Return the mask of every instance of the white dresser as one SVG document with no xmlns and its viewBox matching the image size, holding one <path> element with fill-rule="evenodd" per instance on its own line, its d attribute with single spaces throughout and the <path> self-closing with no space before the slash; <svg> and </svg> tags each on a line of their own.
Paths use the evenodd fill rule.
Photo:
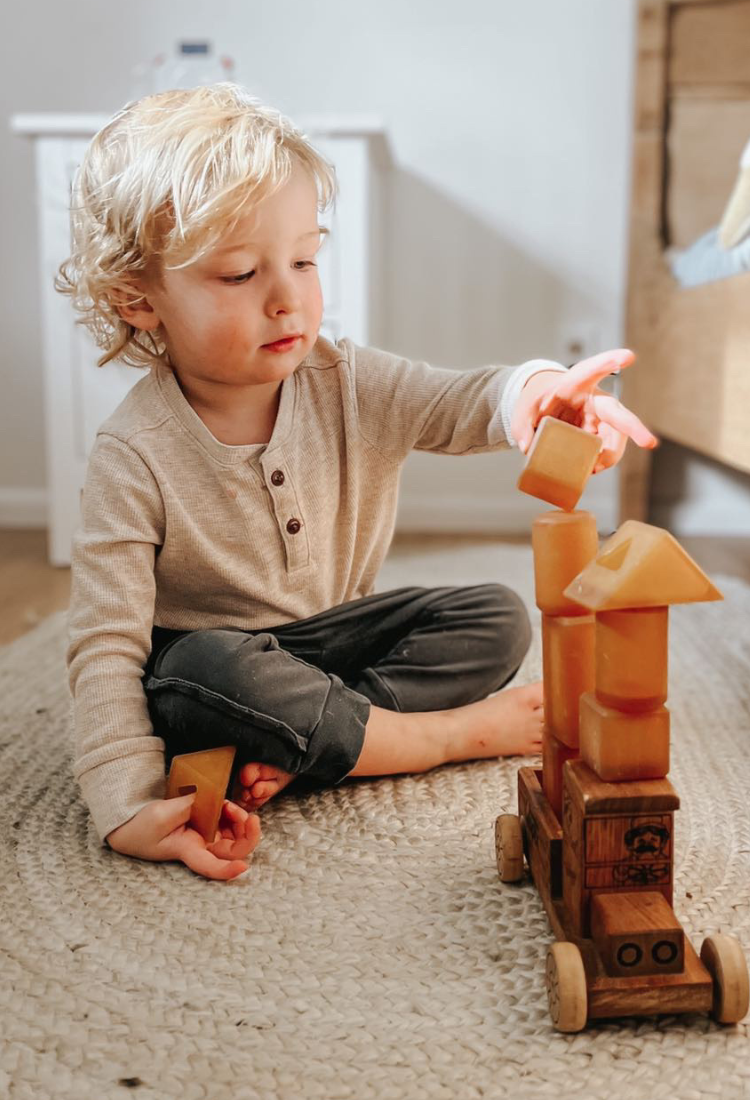
<svg viewBox="0 0 750 1100">
<path fill-rule="evenodd" d="M 69 299 L 54 290 L 54 279 L 60 263 L 69 255 L 69 204 L 72 176 L 92 135 L 108 120 L 104 115 L 15 115 L 11 121 L 13 132 L 35 140 L 40 257 L 40 299 L 42 307 L 47 471 L 49 561 L 55 565 L 69 565 L 72 535 L 78 522 L 80 493 L 84 482 L 87 458 L 98 428 L 142 374 L 144 370 L 113 363 L 97 369 L 96 362 L 101 353 L 86 330 L 77 323 Z M 385 177 L 392 161 L 384 128 L 376 118 L 296 117 L 294 121 L 336 168 L 340 193 L 335 208 L 321 217 L 331 231 L 320 253 L 319 263 L 325 306 L 322 334 L 334 340 L 345 334 L 360 344 L 378 343 L 373 333 L 382 331 L 382 213 Z"/>
</svg>

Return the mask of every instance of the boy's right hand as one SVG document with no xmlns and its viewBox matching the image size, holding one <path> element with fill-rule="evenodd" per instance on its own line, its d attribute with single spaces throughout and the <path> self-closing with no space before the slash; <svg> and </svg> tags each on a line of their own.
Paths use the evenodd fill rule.
<svg viewBox="0 0 750 1100">
<path fill-rule="evenodd" d="M 181 797 L 150 802 L 128 821 L 108 834 L 106 838 L 110 846 L 117 852 L 143 859 L 157 861 L 180 860 L 196 873 L 212 879 L 225 880 L 233 879 L 248 869 L 245 857 L 254 850 L 261 838 L 260 820 L 257 814 L 250 814 L 234 803 L 225 799 L 215 840 L 208 845 L 199 833 L 188 824 L 195 792 Z"/>
</svg>

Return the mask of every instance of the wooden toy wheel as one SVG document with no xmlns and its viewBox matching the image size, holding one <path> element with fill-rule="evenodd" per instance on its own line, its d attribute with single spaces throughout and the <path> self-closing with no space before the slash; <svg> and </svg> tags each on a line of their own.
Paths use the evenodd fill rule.
<svg viewBox="0 0 750 1100">
<path fill-rule="evenodd" d="M 504 882 L 518 882 L 524 875 L 524 860 L 522 831 L 519 816 L 511 814 L 503 814 L 497 817 L 495 824 L 495 841 L 497 866 L 500 879 Z"/>
<path fill-rule="evenodd" d="M 730 935 L 716 934 L 706 938 L 701 946 L 700 958 L 712 976 L 714 997 L 712 1015 L 717 1022 L 725 1024 L 734 1024 L 740 1022 L 748 1012 L 750 997 L 750 984 L 746 959 L 739 941 Z"/>
<path fill-rule="evenodd" d="M 587 989 L 585 971 L 582 956 L 578 947 L 570 942 L 556 942 L 548 949 L 546 969 L 546 982 L 550 1015 L 555 1028 L 562 1032 L 578 1032 L 584 1028 L 587 1020 Z"/>
</svg>

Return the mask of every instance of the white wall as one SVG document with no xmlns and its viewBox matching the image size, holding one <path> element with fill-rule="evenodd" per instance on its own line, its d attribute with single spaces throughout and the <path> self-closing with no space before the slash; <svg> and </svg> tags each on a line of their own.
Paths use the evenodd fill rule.
<svg viewBox="0 0 750 1100">
<path fill-rule="evenodd" d="M 130 67 L 185 37 L 207 37 L 236 59 L 238 78 L 289 116 L 349 112 L 380 115 L 388 127 L 396 164 L 388 194 L 386 321 L 373 344 L 444 366 L 474 366 L 489 362 L 517 362 L 536 355 L 572 360 L 568 344 L 578 338 L 588 351 L 621 344 L 627 239 L 634 18 L 634 0 L 408 0 L 382 0 L 376 5 L 350 0 L 226 0 L 214 6 L 202 0 L 136 0 L 117 7 L 102 0 L 28 0 L 14 9 L 13 30 L 0 45 L 0 155 L 6 168 L 0 179 L 4 236 L 0 318 L 5 336 L 0 359 L 5 400 L 0 408 L 0 513 L 43 501 L 44 477 L 39 316 L 36 300 L 36 232 L 32 144 L 10 134 L 7 121 L 13 113 L 56 110 L 112 112 L 131 96 Z M 538 504 L 513 490 L 521 458 L 516 453 L 460 459 L 415 455 L 409 459 L 402 489 L 402 526 L 526 530 Z M 603 530 L 615 525 L 616 472 L 594 478 L 582 503 L 597 512 Z"/>
</svg>

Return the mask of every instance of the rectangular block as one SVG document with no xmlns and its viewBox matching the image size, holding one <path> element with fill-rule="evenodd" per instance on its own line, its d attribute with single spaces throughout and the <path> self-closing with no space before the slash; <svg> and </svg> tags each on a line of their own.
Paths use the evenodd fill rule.
<svg viewBox="0 0 750 1100">
<path fill-rule="evenodd" d="M 589 816 L 613 814 L 663 813 L 677 810 L 680 804 L 678 795 L 668 778 L 644 781 L 624 781 L 620 783 L 602 781 L 581 758 L 571 763 L 566 778 L 566 787 L 571 797 L 580 807 L 582 812 Z"/>
<path fill-rule="evenodd" d="M 542 615 L 543 688 L 545 724 L 558 740 L 573 750 L 579 746 L 579 704 L 581 695 L 594 690 L 595 676 L 595 616 L 562 617 Z"/>
<path fill-rule="evenodd" d="M 563 784 L 563 766 L 569 760 L 577 758 L 578 754 L 578 748 L 571 748 L 558 740 L 546 726 L 543 731 L 542 748 L 542 786 L 548 802 L 559 821 L 562 818 Z"/>
<path fill-rule="evenodd" d="M 579 510 L 567 511 L 554 510 L 541 513 L 532 523 L 532 543 L 535 583 L 535 597 L 537 606 L 544 614 L 569 616 L 590 614 L 587 609 L 563 595 L 564 589 L 598 553 L 598 536 L 595 517 L 591 512 Z"/>
<path fill-rule="evenodd" d="M 684 933 L 671 907 L 660 892 L 643 891 L 638 893 L 597 894 L 591 897 L 591 933 L 607 972 L 614 976 L 679 973 L 684 969 Z"/>
<path fill-rule="evenodd" d="M 591 769 L 604 781 L 616 782 L 663 778 L 668 774 L 670 759 L 670 713 L 666 707 L 660 706 L 647 713 L 628 713 L 606 706 L 592 693 L 584 693 L 580 699 L 580 755 Z"/>
<path fill-rule="evenodd" d="M 554 417 L 542 417 L 527 455 L 527 461 L 517 484 L 518 489 L 566 510 L 574 509 L 591 474 L 602 443 L 599 437 Z"/>
<path fill-rule="evenodd" d="M 598 698 L 609 707 L 635 712 L 650 711 L 664 703 L 667 697 L 668 685 L 668 606 L 625 610 L 601 611 L 596 614 L 595 648 L 596 654 L 596 693 Z"/>
</svg>

